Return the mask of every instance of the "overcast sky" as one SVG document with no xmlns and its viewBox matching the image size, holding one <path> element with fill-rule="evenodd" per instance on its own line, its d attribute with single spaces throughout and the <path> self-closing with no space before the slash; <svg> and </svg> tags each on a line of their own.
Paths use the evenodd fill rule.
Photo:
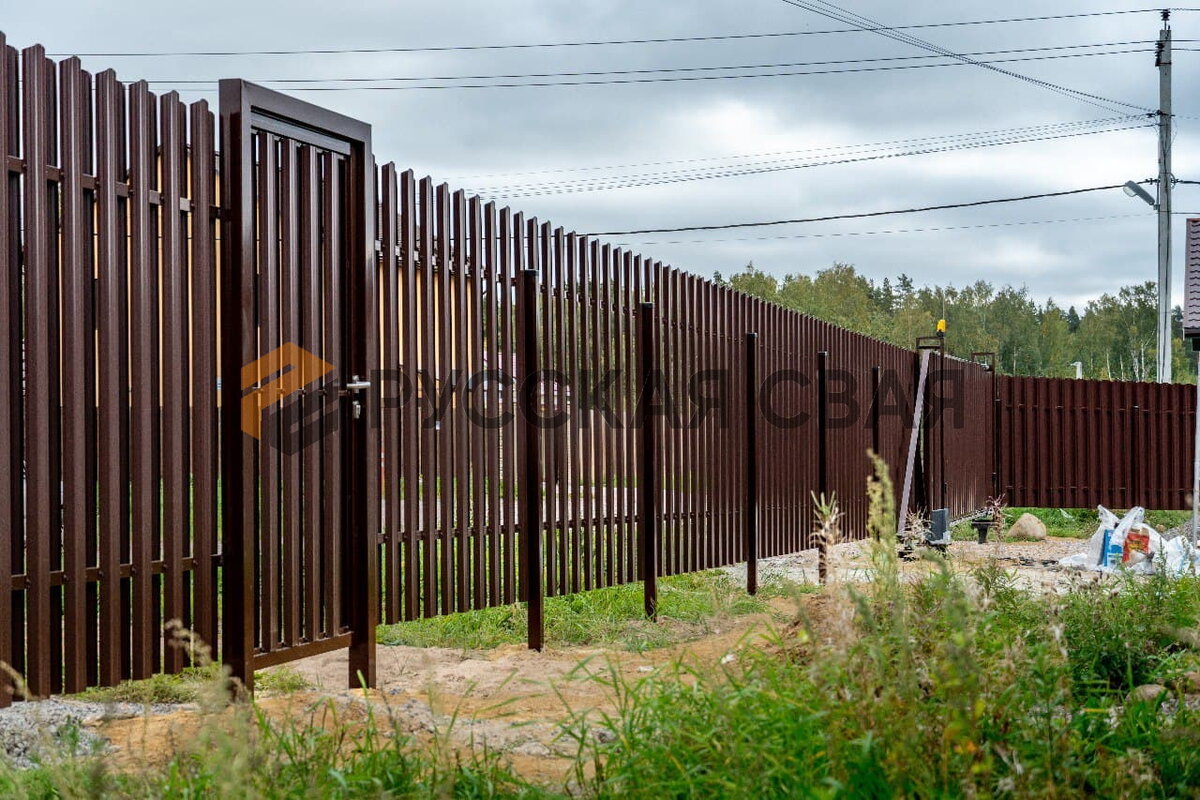
<svg viewBox="0 0 1200 800">
<path fill-rule="evenodd" d="M 771 162 L 793 156 L 748 156 L 1110 118 L 1135 111 L 1100 108 L 976 66 L 833 74 L 572 87 L 306 92 L 297 95 L 372 123 L 376 157 L 463 187 L 492 187 Z M 423 3 L 295 0 L 276 4 L 214 0 L 202 4 L 137 1 L 28 3 L 8 0 L 1 26 L 18 48 L 40 42 L 52 53 L 148 51 L 391 48 L 557 42 L 830 30 L 847 26 L 775 0 L 660 1 L 600 0 Z M 841 260 L 876 278 L 907 273 L 919 283 L 969 283 L 978 279 L 1028 286 L 1037 298 L 1079 304 L 1109 289 L 1156 278 L 1155 217 L 1143 203 L 1118 191 L 1000 206 L 736 231 L 617 237 L 652 256 L 703 275 L 734 272 L 750 261 L 774 275 L 814 271 Z M 636 188 L 495 199 L 581 233 L 847 214 L 970 201 L 1110 184 L 1156 176 L 1156 135 L 1148 129 Z M 158 80 L 466 76 L 822 62 L 924 55 L 925 51 L 871 32 L 684 43 L 385 54 L 226 57 L 84 58 L 89 70 L 115 67 L 122 78 Z M 1158 82 L 1152 47 L 1160 26 L 1157 12 L 1063 20 L 908 31 L 956 53 L 1106 44 L 1092 50 L 1139 50 L 1135 53 L 1011 63 L 1002 66 L 1036 78 L 1147 108 L 1157 108 Z M 846 0 L 844 7 L 892 26 L 1142 8 L 1107 0 L 960 2 Z M 1200 180 L 1200 110 L 1194 80 L 1200 70 L 1200 52 L 1175 54 L 1175 112 L 1195 119 L 1178 119 L 1174 170 L 1179 179 Z M 1200 40 L 1200 13 L 1175 13 L 1174 37 Z M 1200 186 L 1179 186 L 1175 209 L 1200 212 Z M 899 233 L 889 231 L 1096 218 L 1087 221 Z M 685 161 L 613 170 L 514 175 L 508 173 Z M 1183 217 L 1177 217 L 1175 272 L 1181 274 Z M 189 86 L 185 99 L 216 95 Z M 759 73 L 830 67 L 757 69 Z"/>
</svg>

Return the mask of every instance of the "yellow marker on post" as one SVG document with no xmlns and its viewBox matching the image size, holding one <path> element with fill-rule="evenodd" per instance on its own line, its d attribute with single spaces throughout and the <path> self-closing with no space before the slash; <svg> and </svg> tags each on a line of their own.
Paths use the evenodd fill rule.
<svg viewBox="0 0 1200 800">
<path fill-rule="evenodd" d="M 938 336 L 944 336 L 946 332 L 947 328 L 947 323 L 945 319 L 940 319 L 937 323 L 936 331 Z"/>
</svg>

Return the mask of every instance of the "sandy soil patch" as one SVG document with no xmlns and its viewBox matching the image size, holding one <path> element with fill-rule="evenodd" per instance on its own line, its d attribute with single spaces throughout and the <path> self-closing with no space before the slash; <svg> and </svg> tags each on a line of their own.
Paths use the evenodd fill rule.
<svg viewBox="0 0 1200 800">
<path fill-rule="evenodd" d="M 385 729 L 392 728 L 427 743 L 435 740 L 455 751 L 481 746 L 504 754 L 518 772 L 530 780 L 557 781 L 570 777 L 579 743 L 564 735 L 563 723 L 586 713 L 591 720 L 618 713 L 616 697 L 611 688 L 614 678 L 632 684 L 679 662 L 701 671 L 717 671 L 739 650 L 768 640 L 778 619 L 769 613 L 741 617 L 704 639 L 642 653 L 600 648 L 548 649 L 539 653 L 513 644 L 481 652 L 382 645 L 378 652 L 379 687 L 369 692 L 346 689 L 347 652 L 334 652 L 290 664 L 317 689 L 278 697 L 259 697 L 258 706 L 273 721 L 309 722 L 330 729 L 339 725 L 353 729 L 364 724 L 369 710 Z M 97 722 L 96 732 L 110 741 L 119 764 L 132 767 L 140 763 L 162 763 L 174 752 L 197 743 L 205 730 L 236 731 L 238 723 L 234 709 L 207 716 L 192 707 L 173 712 Z M 777 608 L 794 610 L 794 604 L 780 599 Z"/>
</svg>

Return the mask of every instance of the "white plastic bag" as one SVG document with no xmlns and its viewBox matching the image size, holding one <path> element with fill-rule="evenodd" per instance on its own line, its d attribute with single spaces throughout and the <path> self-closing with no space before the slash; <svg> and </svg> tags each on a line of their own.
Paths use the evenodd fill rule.
<svg viewBox="0 0 1200 800">
<path fill-rule="evenodd" d="M 1069 555 L 1058 562 L 1064 567 L 1110 572 L 1116 571 L 1122 568 L 1122 553 L 1126 534 L 1136 526 L 1141 526 L 1145 515 L 1145 509 L 1139 506 L 1131 509 L 1119 520 L 1114 513 L 1102 506 L 1098 506 L 1099 526 L 1089 541 L 1084 553 Z M 1161 539 L 1155 531 L 1151 541 L 1152 548 L 1156 552 L 1161 549 Z M 1110 554 L 1107 564 L 1103 561 L 1106 533 Z M 1148 560 L 1143 564 L 1135 565 L 1141 570 L 1148 569 L 1153 570 L 1152 561 Z"/>
<path fill-rule="evenodd" d="M 1119 520 L 1110 510 L 1098 506 L 1100 523 L 1084 551 L 1064 557 L 1059 562 L 1063 567 L 1106 572 L 1115 572 L 1122 569 L 1138 574 L 1151 574 L 1160 570 L 1173 577 L 1192 572 L 1200 572 L 1200 550 L 1193 547 L 1185 535 L 1165 541 L 1158 532 L 1144 523 L 1145 511 L 1143 507 L 1135 507 Z M 1131 552 L 1129 562 L 1122 559 L 1126 537 L 1132 530 L 1145 534 L 1148 541 L 1148 553 Z M 1112 553 L 1108 565 L 1101 563 L 1106 530 L 1110 532 L 1107 539 Z"/>
<path fill-rule="evenodd" d="M 1098 512 L 1100 521 L 1097 529 L 1090 539 L 1082 561 L 1078 563 L 1078 553 L 1074 556 L 1069 556 L 1061 562 L 1065 566 L 1090 568 L 1100 565 L 1105 531 L 1114 531 L 1119 521 L 1115 514 L 1103 506 L 1098 506 Z M 1071 559 L 1072 563 L 1067 563 L 1067 559 Z"/>
<path fill-rule="evenodd" d="M 1182 535 L 1164 542 L 1162 548 L 1162 557 L 1155 560 L 1156 568 L 1160 563 L 1168 576 L 1176 576 L 1197 571 L 1200 567 L 1200 551 L 1193 547 L 1187 536 Z"/>
<path fill-rule="evenodd" d="M 1124 555 L 1119 566 L 1138 574 L 1153 574 L 1160 563 L 1160 558 L 1164 551 L 1164 541 L 1158 532 L 1145 523 L 1139 523 L 1125 533 L 1125 544 L 1129 545 L 1129 536 L 1134 533 L 1141 533 L 1146 538 L 1146 550 L 1132 549 L 1127 545 L 1124 549 Z"/>
</svg>

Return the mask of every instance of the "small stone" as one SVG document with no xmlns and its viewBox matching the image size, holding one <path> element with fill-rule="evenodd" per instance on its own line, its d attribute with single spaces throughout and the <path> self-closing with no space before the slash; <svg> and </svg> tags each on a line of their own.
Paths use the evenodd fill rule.
<svg viewBox="0 0 1200 800">
<path fill-rule="evenodd" d="M 610 743 L 616 740 L 616 736 L 609 728 L 593 728 L 592 735 L 595 741 L 602 744 Z"/>
<path fill-rule="evenodd" d="M 1200 694 L 1200 671 L 1190 671 L 1180 676 L 1172 682 L 1172 685 L 1186 694 Z"/>
<path fill-rule="evenodd" d="M 1152 702 L 1157 700 L 1163 695 L 1167 693 L 1167 689 L 1163 686 L 1159 684 L 1144 684 L 1131 691 L 1127 698 L 1127 703 L 1144 702 Z"/>
<path fill-rule="evenodd" d="M 1047 530 L 1045 524 L 1037 517 L 1029 513 L 1025 513 L 1009 528 L 1008 535 L 1012 538 L 1025 541 L 1044 541 L 1047 537 Z"/>
<path fill-rule="evenodd" d="M 541 758 L 545 758 L 552 755 L 552 751 L 544 743 L 537 741 L 530 741 L 519 745 L 512 749 L 514 753 Z"/>
</svg>

